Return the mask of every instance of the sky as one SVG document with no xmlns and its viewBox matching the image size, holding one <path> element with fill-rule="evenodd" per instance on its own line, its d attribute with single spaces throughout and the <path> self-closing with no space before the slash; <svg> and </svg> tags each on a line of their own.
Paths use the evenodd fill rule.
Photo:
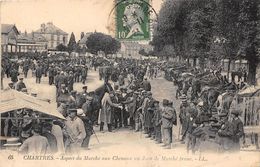
<svg viewBox="0 0 260 167">
<path fill-rule="evenodd" d="M 114 0 L 19 0 L 15 1 L 8 1 L 2 2 L 1 7 L 1 23 L 10 24 L 15 24 L 19 31 L 23 32 L 26 30 L 28 33 L 34 30 L 39 29 L 42 23 L 53 22 L 53 24 L 70 34 L 74 32 L 77 41 L 79 38 L 81 32 L 94 32 L 95 30 L 98 32 L 108 33 L 107 27 L 109 18 L 109 14 L 112 9 L 114 4 Z M 162 1 L 164 0 L 152 0 L 151 4 L 158 14 Z"/>
</svg>

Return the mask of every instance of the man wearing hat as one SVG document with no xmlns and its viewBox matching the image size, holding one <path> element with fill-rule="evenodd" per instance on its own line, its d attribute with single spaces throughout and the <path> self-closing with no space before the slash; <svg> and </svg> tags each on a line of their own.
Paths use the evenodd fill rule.
<svg viewBox="0 0 260 167">
<path fill-rule="evenodd" d="M 151 92 L 147 92 L 147 95 L 145 97 L 141 107 L 137 110 L 141 109 L 142 112 L 141 113 L 140 118 L 142 126 L 144 129 L 144 133 L 147 134 L 148 132 L 149 124 L 149 120 L 148 120 L 149 118 L 147 116 L 148 108 L 151 108 L 153 103 L 152 93 Z"/>
<path fill-rule="evenodd" d="M 162 122 L 161 120 L 162 116 L 162 112 L 159 105 L 159 101 L 155 100 L 154 103 L 154 114 L 153 121 L 155 134 L 155 138 L 156 144 L 158 144 L 162 143 L 162 139 L 161 126 Z"/>
<path fill-rule="evenodd" d="M 81 80 L 82 84 L 85 84 L 87 76 L 88 68 L 85 68 L 84 65 L 81 69 Z"/>
<path fill-rule="evenodd" d="M 239 117 L 240 111 L 237 109 L 233 109 L 231 112 L 231 116 L 232 120 L 231 122 L 233 129 L 233 133 L 232 137 L 233 141 L 233 145 L 232 150 L 235 151 L 239 151 L 240 149 L 240 138 L 243 137 L 244 133 L 244 130 L 243 123 Z"/>
<path fill-rule="evenodd" d="M 113 107 L 120 108 L 122 107 L 118 104 L 112 102 L 111 98 L 115 98 L 114 94 L 112 93 L 114 92 L 110 92 L 110 93 L 104 96 L 102 103 L 102 107 L 100 115 L 100 131 L 103 132 L 104 124 L 107 123 L 109 133 L 110 132 L 112 132 L 112 113 Z"/>
<path fill-rule="evenodd" d="M 142 88 L 147 91 L 151 91 L 151 85 L 149 81 L 146 79 L 148 78 L 144 78 L 144 80 L 141 84 Z"/>
<path fill-rule="evenodd" d="M 128 94 L 129 94 L 126 100 L 127 101 L 121 102 L 125 105 L 126 111 L 127 112 L 128 112 L 129 118 L 130 120 L 129 119 L 131 130 L 133 130 L 135 125 L 134 120 L 134 114 L 136 110 L 136 106 L 137 94 L 132 91 L 133 90 L 128 90 Z"/>
<path fill-rule="evenodd" d="M 73 90 L 74 80 L 73 72 L 71 71 L 70 70 L 68 77 L 67 76 L 67 81 L 68 91 L 71 92 Z"/>
<path fill-rule="evenodd" d="M 188 104 L 186 95 L 184 95 L 180 97 L 181 103 L 180 108 L 180 112 L 179 117 L 181 125 L 181 136 L 182 134 L 181 141 L 183 141 L 183 143 L 186 137 L 186 133 L 188 126 L 188 122 L 189 118 L 187 112 L 188 112 L 189 104 Z"/>
<path fill-rule="evenodd" d="M 58 150 L 57 145 L 57 141 L 56 137 L 52 134 L 51 129 L 52 131 L 52 124 L 49 120 L 48 122 L 43 122 L 42 125 L 42 136 L 46 137 L 48 141 L 50 147 L 49 148 L 50 152 L 52 153 L 56 153 Z"/>
<path fill-rule="evenodd" d="M 36 67 L 36 73 L 35 71 L 36 79 L 36 83 L 40 83 L 39 84 L 41 83 L 41 79 L 43 72 L 43 70 L 40 64 L 39 63 Z"/>
<path fill-rule="evenodd" d="M 233 128 L 231 123 L 228 119 L 228 114 L 226 113 L 221 113 L 217 116 L 219 116 L 220 122 L 220 128 L 217 133 L 217 142 L 219 143 L 220 147 L 220 151 L 223 152 L 228 151 L 232 149 L 233 141 L 232 137 L 233 133 Z"/>
<path fill-rule="evenodd" d="M 48 153 L 49 149 L 49 144 L 47 138 L 40 135 L 41 131 L 41 127 L 39 125 L 35 125 L 32 130 L 33 136 L 30 137 L 26 139 L 22 145 L 19 149 L 19 152 L 26 154 L 44 155 L 44 154 Z"/>
<path fill-rule="evenodd" d="M 23 83 L 23 78 L 19 78 L 19 82 L 16 84 L 16 88 L 14 88 L 18 91 L 20 91 L 24 88 L 26 88 L 26 86 L 24 82 Z"/>
<path fill-rule="evenodd" d="M 49 69 L 48 70 L 49 84 L 50 85 L 52 85 L 54 82 L 55 70 L 53 66 L 54 65 L 50 65 Z"/>
<path fill-rule="evenodd" d="M 10 75 L 12 83 L 15 84 L 18 80 L 19 72 L 14 68 L 12 68 L 11 72 L 10 70 Z"/>
<path fill-rule="evenodd" d="M 85 127 L 83 122 L 77 115 L 77 109 L 69 109 L 68 111 L 68 115 L 65 122 L 66 128 L 65 128 L 67 133 L 69 137 L 69 141 L 68 150 L 66 151 L 73 153 L 74 153 L 78 152 L 86 135 Z"/>
</svg>

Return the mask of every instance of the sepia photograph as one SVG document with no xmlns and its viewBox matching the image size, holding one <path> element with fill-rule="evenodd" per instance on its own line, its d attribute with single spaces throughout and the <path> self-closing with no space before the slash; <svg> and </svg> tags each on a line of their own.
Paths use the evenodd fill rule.
<svg viewBox="0 0 260 167">
<path fill-rule="evenodd" d="M 0 52 L 1 75 L 0 94 L 0 167 L 127 167 L 260 167 L 260 4 L 260 0 L 0 0 L 1 47 Z"/>
</svg>

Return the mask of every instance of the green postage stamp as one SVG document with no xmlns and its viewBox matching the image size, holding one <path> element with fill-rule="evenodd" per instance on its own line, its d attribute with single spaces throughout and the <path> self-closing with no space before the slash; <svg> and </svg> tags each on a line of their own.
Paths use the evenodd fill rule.
<svg viewBox="0 0 260 167">
<path fill-rule="evenodd" d="M 116 38 L 120 40 L 149 40 L 150 38 L 150 9 L 149 0 L 116 0 Z"/>
</svg>

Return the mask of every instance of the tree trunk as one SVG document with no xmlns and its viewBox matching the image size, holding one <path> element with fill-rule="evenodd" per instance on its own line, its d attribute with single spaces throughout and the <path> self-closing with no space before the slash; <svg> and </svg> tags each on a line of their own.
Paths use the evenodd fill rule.
<svg viewBox="0 0 260 167">
<path fill-rule="evenodd" d="M 204 69 L 205 67 L 205 58 L 204 57 L 200 57 L 199 60 L 199 64 L 201 69 Z"/>
<path fill-rule="evenodd" d="M 231 65 L 231 59 L 229 59 L 228 65 L 227 78 L 229 82 L 230 67 Z"/>
<path fill-rule="evenodd" d="M 250 61 L 248 61 L 249 65 L 248 80 L 248 84 L 251 85 L 256 85 L 256 72 L 257 64 L 256 66 L 257 63 Z"/>
<path fill-rule="evenodd" d="M 189 67 L 190 66 L 189 59 L 188 57 L 187 59 L 187 66 Z"/>
<path fill-rule="evenodd" d="M 193 67 L 196 67 L 196 57 L 194 57 L 193 60 Z"/>
</svg>

